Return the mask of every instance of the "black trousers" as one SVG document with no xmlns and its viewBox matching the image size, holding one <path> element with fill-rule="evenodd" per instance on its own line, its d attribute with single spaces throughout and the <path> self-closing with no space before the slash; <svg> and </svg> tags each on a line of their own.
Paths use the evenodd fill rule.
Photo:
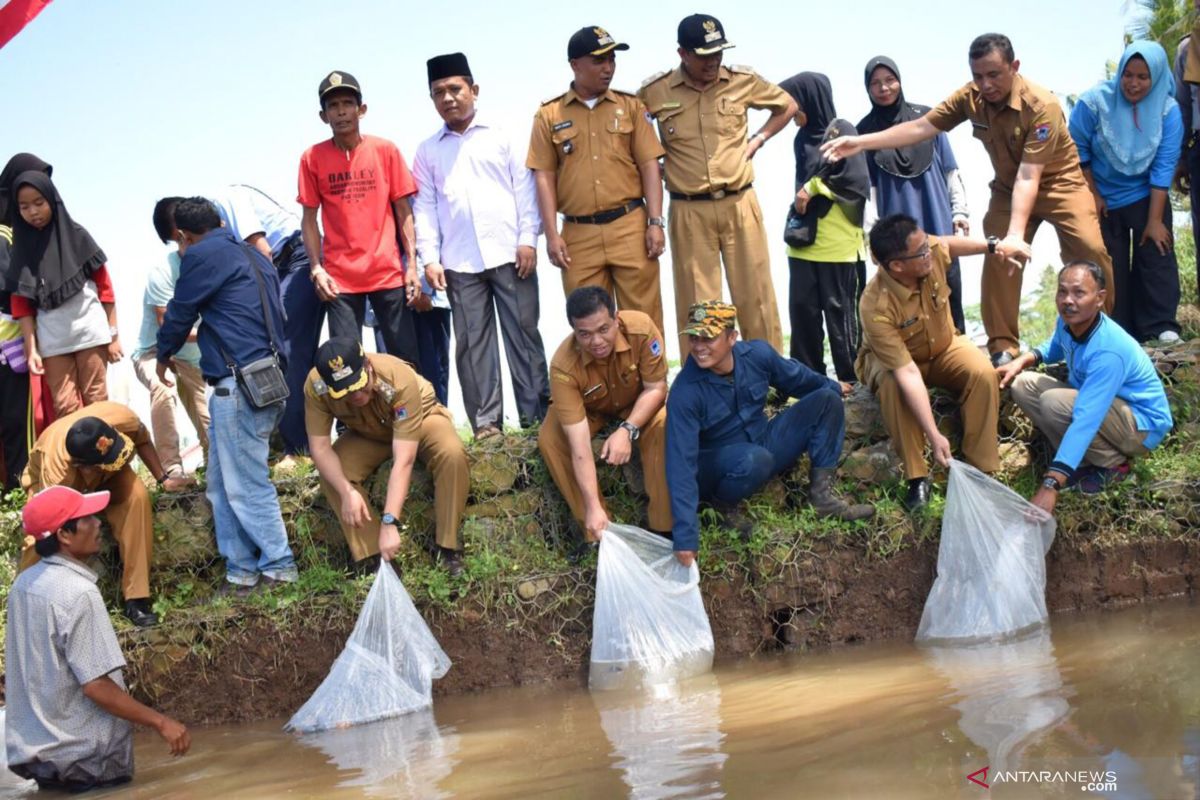
<svg viewBox="0 0 1200 800">
<path fill-rule="evenodd" d="M 860 340 L 857 300 L 861 290 L 862 262 L 827 263 L 789 257 L 790 282 L 789 287 L 789 313 L 791 329 L 790 356 L 823 375 L 827 373 L 824 358 L 824 331 L 828 329 L 833 366 L 838 379 L 847 382 L 856 381 L 854 363 Z"/>
<path fill-rule="evenodd" d="M 378 330 L 382 335 L 388 354 L 398 357 L 414 366 L 420 364 L 420 351 L 413 319 L 416 313 L 406 306 L 406 288 L 402 286 L 397 288 L 357 294 L 343 293 L 327 304 L 329 333 L 331 338 L 344 337 L 360 341 L 365 318 L 366 302 L 369 297 L 378 322 Z"/>
<path fill-rule="evenodd" d="M 420 362 L 415 365 L 418 373 L 432 384 L 439 401 L 443 405 L 448 405 L 448 390 L 450 373 L 449 360 L 449 351 L 451 324 L 451 312 L 448 308 L 436 308 L 414 314 L 414 324 L 419 344 Z M 375 337 L 377 352 L 387 353 L 387 347 L 379 327 L 375 326 Z"/>
<path fill-rule="evenodd" d="M 28 461 L 29 378 L 28 373 L 16 373 L 7 365 L 0 365 L 0 444 L 3 448 L 5 489 L 10 490 L 20 487 L 20 479 Z"/>
<path fill-rule="evenodd" d="M 1156 339 L 1163 331 L 1181 331 L 1176 316 L 1180 295 L 1177 260 L 1173 248 L 1163 255 L 1152 241 L 1138 245 L 1148 220 L 1150 199 L 1146 197 L 1135 203 L 1115 209 L 1110 208 L 1100 221 L 1103 240 L 1113 262 L 1115 301 L 1112 317 L 1132 336 L 1140 342 Z M 1172 227 L 1172 210 L 1168 202 L 1163 212 L 1163 221 L 1169 231 Z"/>
</svg>

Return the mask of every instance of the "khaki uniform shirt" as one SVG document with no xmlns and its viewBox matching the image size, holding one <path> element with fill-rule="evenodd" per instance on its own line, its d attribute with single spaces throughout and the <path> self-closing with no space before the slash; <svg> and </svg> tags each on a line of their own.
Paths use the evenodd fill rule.
<svg viewBox="0 0 1200 800">
<path fill-rule="evenodd" d="M 686 82 L 681 67 L 648 80 L 637 94 L 658 124 L 660 137 L 666 150 L 665 176 L 668 190 L 688 194 L 704 194 L 724 189 L 739 190 L 750 184 L 754 177 L 752 166 L 746 158 L 748 109 L 766 109 L 774 112 L 786 110 L 791 102 L 790 96 L 781 88 L 763 79 L 747 66 L 720 67 L 718 81 L 701 93 Z"/>
<path fill-rule="evenodd" d="M 971 122 L 974 136 L 983 144 L 991 159 L 995 172 L 994 189 L 1011 192 L 1021 163 L 1045 165 L 1040 186 L 1046 186 L 1062 178 L 1083 181 L 1077 150 L 1070 136 L 1063 110 L 1053 93 L 1026 80 L 1017 74 L 1008 101 L 1005 105 L 997 107 L 986 102 L 973 83 L 968 83 L 929 112 L 925 118 L 941 131 L 948 131 L 967 120 Z"/>
<path fill-rule="evenodd" d="M 550 367 L 552 404 L 563 424 L 577 423 L 587 418 L 610 418 L 618 416 L 633 406 L 646 384 L 666 380 L 668 370 L 663 339 L 649 316 L 640 311 L 622 310 L 617 313 L 618 335 L 613 352 L 603 361 L 596 360 L 570 335 L 559 347 L 552 358 Z"/>
<path fill-rule="evenodd" d="M 863 372 L 864 356 L 869 351 L 881 368 L 890 371 L 906 366 L 909 362 L 926 363 L 944 352 L 956 334 L 949 306 L 950 291 L 945 275 L 952 259 L 945 243 L 940 237 L 928 236 L 932 255 L 932 269 L 929 275 L 921 279 L 916 289 L 908 289 L 881 268 L 867 285 L 859 302 L 863 331 L 863 342 L 856 371 L 865 384 L 869 382 Z"/>
<path fill-rule="evenodd" d="M 348 429 L 367 438 L 382 442 L 396 440 L 419 441 L 423 417 L 439 405 L 433 386 L 399 358 L 384 354 L 367 354 L 366 358 L 374 372 L 373 396 L 368 404 L 360 408 L 350 404 L 349 394 L 337 399 L 330 398 L 326 385 L 315 368 L 309 374 L 304 387 L 306 432 L 311 436 L 329 436 L 335 420 L 341 420 Z"/>
<path fill-rule="evenodd" d="M 114 474 L 95 469 L 82 470 L 73 466 L 65 444 L 68 431 L 79 420 L 88 417 L 97 417 L 130 438 L 136 448 L 152 443 L 150 433 L 131 409 L 116 402 L 104 401 L 89 405 L 57 420 L 45 429 L 30 452 L 22 483 L 30 494 L 50 486 L 64 485 L 85 493 L 97 490 Z"/>
<path fill-rule="evenodd" d="M 572 89 L 566 93 L 544 103 L 535 115 L 526 165 L 530 169 L 556 172 L 558 211 L 571 216 L 585 216 L 620 207 L 644 196 L 638 164 L 660 158 L 665 153 L 654 133 L 641 101 L 627 93 L 611 90 L 600 96 L 594 108 L 589 108 Z"/>
</svg>

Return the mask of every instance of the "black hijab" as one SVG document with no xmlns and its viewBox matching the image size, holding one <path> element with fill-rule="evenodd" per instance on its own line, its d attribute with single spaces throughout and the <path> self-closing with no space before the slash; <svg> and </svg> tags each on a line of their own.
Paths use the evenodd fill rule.
<svg viewBox="0 0 1200 800">
<path fill-rule="evenodd" d="M 866 159 L 862 154 L 830 163 L 821 156 L 820 144 L 835 137 L 856 134 L 855 127 L 848 122 L 837 118 L 829 79 L 823 74 L 812 72 L 802 72 L 778 84 L 793 97 L 806 117 L 805 124 L 796 135 L 794 142 L 796 162 L 796 184 L 798 188 L 815 176 L 821 177 L 833 193 L 844 202 L 864 201 L 869 197 L 870 185 Z"/>
<path fill-rule="evenodd" d="M 13 221 L 18 215 L 15 198 L 15 192 L 12 185 L 19 174 L 29 171 L 37 171 L 44 172 L 48 176 L 52 174 L 52 166 L 35 155 L 28 153 L 19 153 L 11 157 L 0 173 L 0 223 L 12 227 Z"/>
<path fill-rule="evenodd" d="M 913 178 L 921 175 L 928 170 L 932 163 L 934 152 L 934 138 L 902 148 L 875 151 L 873 157 L 876 165 L 885 172 L 901 178 Z M 922 117 L 929 111 L 929 107 L 905 102 L 902 85 L 896 100 L 889 106 L 879 106 L 871 97 L 872 111 L 860 121 L 857 127 L 860 134 L 883 131 L 895 125 Z M 886 56 L 877 56 L 869 61 L 865 70 L 864 82 L 870 95 L 869 87 L 872 75 L 877 68 L 882 66 L 889 70 L 900 80 L 900 73 L 894 61 Z"/>
<path fill-rule="evenodd" d="M 12 184 L 12 201 L 14 208 L 19 190 L 28 185 L 43 195 L 53 208 L 53 217 L 46 227 L 39 230 L 28 223 L 18 213 L 14 213 L 14 240 L 10 266 L 5 275 L 5 287 L 14 293 L 34 300 L 42 311 L 54 309 L 76 294 L 95 271 L 105 264 L 106 256 L 87 231 L 72 220 L 49 176 L 40 171 L 29 171 L 19 174 Z"/>
</svg>

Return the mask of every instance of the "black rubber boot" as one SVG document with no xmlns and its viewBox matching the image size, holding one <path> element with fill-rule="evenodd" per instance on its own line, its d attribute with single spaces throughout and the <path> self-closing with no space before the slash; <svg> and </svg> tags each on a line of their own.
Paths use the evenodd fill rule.
<svg viewBox="0 0 1200 800">
<path fill-rule="evenodd" d="M 849 504 L 835 492 L 833 482 L 835 472 L 834 468 L 813 468 L 810 473 L 809 502 L 821 517 L 834 517 L 847 521 L 851 521 L 869 518 L 875 515 L 875 507 L 868 504 Z"/>
</svg>

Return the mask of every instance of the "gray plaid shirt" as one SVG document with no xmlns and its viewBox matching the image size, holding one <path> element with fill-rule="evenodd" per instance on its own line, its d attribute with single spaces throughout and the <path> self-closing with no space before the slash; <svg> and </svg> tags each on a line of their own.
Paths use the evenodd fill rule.
<svg viewBox="0 0 1200 800">
<path fill-rule="evenodd" d="M 5 647 L 7 705 L 5 739 L 9 768 L 22 777 L 62 781 L 101 782 L 133 775 L 132 724 L 101 709 L 84 695 L 82 685 L 106 675 L 125 689 L 121 670 L 126 664 L 96 582 L 97 576 L 84 565 L 57 554 L 41 561 L 18 576 L 9 593 Z"/>
</svg>

